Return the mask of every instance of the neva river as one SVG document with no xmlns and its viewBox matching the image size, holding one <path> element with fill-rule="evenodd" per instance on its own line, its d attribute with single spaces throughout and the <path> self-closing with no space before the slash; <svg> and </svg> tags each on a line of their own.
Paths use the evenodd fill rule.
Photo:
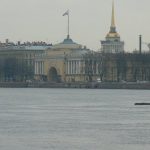
<svg viewBox="0 0 150 150">
<path fill-rule="evenodd" d="M 134 102 L 150 102 L 150 90 L 111 90 L 89 89 L 17 89 L 1 88 L 0 91 L 0 150 L 144 150 L 150 149 L 150 106 L 134 106 Z"/>
</svg>

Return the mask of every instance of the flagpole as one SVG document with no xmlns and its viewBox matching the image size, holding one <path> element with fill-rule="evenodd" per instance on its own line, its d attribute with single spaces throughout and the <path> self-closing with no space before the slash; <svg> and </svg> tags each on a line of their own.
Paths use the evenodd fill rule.
<svg viewBox="0 0 150 150">
<path fill-rule="evenodd" d="M 69 18 L 70 20 L 69 14 L 69 9 L 68 11 L 68 33 L 67 37 L 69 40 L 70 36 L 69 38 L 70 34 L 69 36 L 70 25 L 69 27 L 70 23 L 70 22 Z"/>
<path fill-rule="evenodd" d="M 69 16 L 70 18 L 69 14 L 69 10 L 68 10 L 62 15 L 65 16 L 67 15 L 68 17 L 68 22 L 67 33 L 68 31 L 67 35 L 67 39 L 71 38 L 70 37 L 70 32 L 69 34 L 70 30 L 70 20 Z"/>
</svg>

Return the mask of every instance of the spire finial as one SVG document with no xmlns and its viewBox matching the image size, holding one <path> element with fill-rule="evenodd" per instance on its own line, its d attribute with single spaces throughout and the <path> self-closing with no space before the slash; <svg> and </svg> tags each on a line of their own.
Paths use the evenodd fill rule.
<svg viewBox="0 0 150 150">
<path fill-rule="evenodd" d="M 111 23 L 111 27 L 115 27 L 115 19 L 114 6 L 114 0 L 113 0 L 112 5 L 112 14 Z"/>
</svg>

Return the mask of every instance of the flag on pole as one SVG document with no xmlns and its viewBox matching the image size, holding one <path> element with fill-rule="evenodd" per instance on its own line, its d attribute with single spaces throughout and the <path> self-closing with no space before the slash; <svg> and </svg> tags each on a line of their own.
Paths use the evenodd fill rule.
<svg viewBox="0 0 150 150">
<path fill-rule="evenodd" d="M 69 10 L 68 10 L 62 15 L 64 16 L 69 15 Z"/>
</svg>

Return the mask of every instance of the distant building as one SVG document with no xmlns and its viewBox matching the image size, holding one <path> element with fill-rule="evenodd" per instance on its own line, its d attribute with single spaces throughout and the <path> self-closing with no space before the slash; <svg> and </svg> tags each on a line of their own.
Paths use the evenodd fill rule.
<svg viewBox="0 0 150 150">
<path fill-rule="evenodd" d="M 101 51 L 105 53 L 120 53 L 124 52 L 124 42 L 120 40 L 120 35 L 117 33 L 115 23 L 114 7 L 114 3 L 113 2 L 112 8 L 112 12 L 111 25 L 109 33 L 106 35 L 106 39 L 105 41 L 101 41 Z"/>
<path fill-rule="evenodd" d="M 34 62 L 35 56 L 39 55 L 43 53 L 45 49 L 49 48 L 53 45 L 49 44 L 44 43 L 46 42 L 28 42 L 24 43 L 18 42 L 17 44 L 12 42 L 9 42 L 8 38 L 5 43 L 1 43 L 0 41 L 0 81 L 24 81 L 28 79 L 33 79 L 34 73 L 34 67 L 35 63 Z"/>
</svg>

